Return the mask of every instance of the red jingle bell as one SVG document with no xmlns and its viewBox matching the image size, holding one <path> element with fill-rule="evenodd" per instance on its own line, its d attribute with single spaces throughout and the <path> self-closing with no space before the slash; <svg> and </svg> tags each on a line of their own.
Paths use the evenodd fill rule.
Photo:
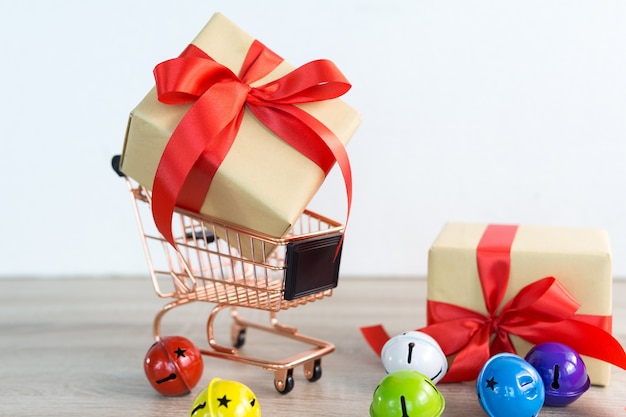
<svg viewBox="0 0 626 417">
<path fill-rule="evenodd" d="M 146 355 L 144 362 L 144 371 L 150 383 L 157 392 L 168 396 L 176 396 L 188 394 L 200 380 L 203 370 L 203 362 L 201 353 L 191 341 L 181 336 L 168 336 L 160 339 L 151 346 Z"/>
</svg>

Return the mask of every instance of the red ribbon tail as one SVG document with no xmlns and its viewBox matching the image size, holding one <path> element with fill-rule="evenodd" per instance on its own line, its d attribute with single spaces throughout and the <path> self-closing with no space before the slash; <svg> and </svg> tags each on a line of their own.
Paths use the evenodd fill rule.
<svg viewBox="0 0 626 417">
<path fill-rule="evenodd" d="M 569 319 L 558 323 L 542 325 L 537 325 L 527 335 L 517 330 L 515 333 L 524 339 L 535 344 L 544 342 L 548 333 L 550 341 L 561 343 L 567 345 L 579 354 L 598 359 L 617 366 L 626 370 L 626 353 L 621 345 L 611 334 L 604 330 L 591 324 L 582 322 L 575 319 Z"/>
<path fill-rule="evenodd" d="M 331 130 L 318 120 L 298 107 L 277 105 L 270 107 L 255 105 L 249 105 L 250 111 L 272 131 L 312 161 L 327 174 L 336 162 L 340 169 L 344 180 L 347 201 L 346 218 L 344 225 L 344 235 L 350 215 L 352 202 L 352 175 L 350 161 L 345 146 Z M 344 237 L 342 236 L 335 255 L 337 257 L 343 242 Z M 299 133 L 294 136 L 294 132 Z"/>
<path fill-rule="evenodd" d="M 172 221 L 174 211 L 180 200 L 182 190 L 190 191 L 184 186 L 194 166 L 208 147 L 218 155 L 217 159 L 218 165 L 222 161 L 234 139 L 222 137 L 220 133 L 236 120 L 247 93 L 247 87 L 234 83 L 229 84 L 217 84 L 200 97 L 196 103 L 192 106 L 174 131 L 162 155 L 155 175 L 152 193 L 152 211 L 157 228 L 170 244 L 176 246 L 172 230 Z M 205 195 L 209 185 L 200 183 L 202 189 L 198 191 L 201 195 Z M 211 178 L 218 166 L 214 166 Z M 206 135 L 207 140 L 198 140 Z M 199 207 L 192 208 L 197 211 Z"/>
<path fill-rule="evenodd" d="M 369 345 L 378 356 L 380 356 L 384 345 L 390 338 L 390 337 L 382 325 L 372 325 L 374 326 L 361 327 L 360 329 L 362 334 Z"/>
</svg>

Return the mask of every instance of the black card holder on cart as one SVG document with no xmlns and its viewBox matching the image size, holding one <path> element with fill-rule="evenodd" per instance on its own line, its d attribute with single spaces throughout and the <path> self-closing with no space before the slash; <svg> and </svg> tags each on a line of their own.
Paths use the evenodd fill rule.
<svg viewBox="0 0 626 417">
<path fill-rule="evenodd" d="M 342 248 L 337 249 L 342 242 L 342 233 L 289 242 L 287 246 L 286 259 L 286 267 L 284 293 L 285 300 L 292 300 L 336 287 L 338 282 L 341 253 Z"/>
</svg>

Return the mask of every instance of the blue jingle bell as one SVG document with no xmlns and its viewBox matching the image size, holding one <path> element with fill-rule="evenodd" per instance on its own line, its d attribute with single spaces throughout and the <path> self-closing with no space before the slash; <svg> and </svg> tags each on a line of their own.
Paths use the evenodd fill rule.
<svg viewBox="0 0 626 417">
<path fill-rule="evenodd" d="M 484 411 L 491 417 L 536 417 L 543 406 L 545 395 L 545 390 L 543 382 L 537 371 L 520 356 L 509 353 L 500 353 L 490 358 L 484 365 L 476 381 L 476 388 L 479 402 Z"/>
</svg>

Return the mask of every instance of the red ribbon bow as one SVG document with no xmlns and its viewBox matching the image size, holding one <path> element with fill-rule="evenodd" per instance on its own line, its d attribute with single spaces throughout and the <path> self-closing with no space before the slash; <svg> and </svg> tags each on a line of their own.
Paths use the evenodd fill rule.
<svg viewBox="0 0 626 417">
<path fill-rule="evenodd" d="M 553 277 L 543 278 L 526 286 L 498 311 L 508 284 L 510 268 L 510 248 L 517 230 L 517 226 L 489 225 L 482 237 L 477 249 L 477 265 L 485 303 L 487 315 L 456 305 L 428 300 L 427 311 L 429 325 L 419 330 L 435 337 L 446 355 L 456 354 L 443 382 L 453 382 L 474 380 L 489 357 L 500 352 L 516 353 L 509 335 L 514 334 L 534 344 L 546 342 L 559 342 L 567 345 L 579 353 L 611 363 L 626 369 L 626 354 L 618 341 L 602 328 L 610 328 L 610 317 L 587 316 L 575 315 L 580 305 L 566 289 Z M 371 347 L 380 355 L 382 347 L 389 337 L 380 325 L 360 329 Z"/>
<path fill-rule="evenodd" d="M 159 102 L 171 105 L 193 103 L 172 134 L 161 157 L 154 179 L 152 194 L 153 202 L 152 207 L 154 220 L 160 232 L 171 244 L 175 245 L 171 227 L 174 210 L 176 206 L 195 212 L 200 210 L 213 178 L 235 139 L 246 107 L 268 128 L 316 164 L 327 174 L 336 161 L 342 171 L 347 194 L 349 217 L 352 195 L 352 182 L 350 165 L 344 145 L 326 126 L 296 105 L 340 97 L 352 87 L 334 64 L 327 60 L 312 61 L 269 83 L 256 87 L 249 85 L 267 75 L 281 63 L 283 59 L 255 40 L 249 50 L 238 77 L 226 67 L 218 63 L 194 45 L 189 45 L 179 57 L 159 64 L 154 71 Z"/>
</svg>

